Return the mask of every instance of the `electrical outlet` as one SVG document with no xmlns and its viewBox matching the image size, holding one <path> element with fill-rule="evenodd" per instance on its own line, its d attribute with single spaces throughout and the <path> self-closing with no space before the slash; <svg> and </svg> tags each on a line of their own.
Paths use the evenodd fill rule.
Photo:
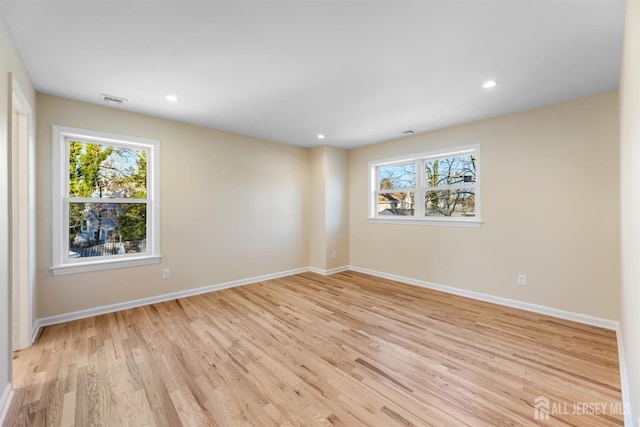
<svg viewBox="0 0 640 427">
<path fill-rule="evenodd" d="M 331 253 L 331 258 L 336 258 L 337 254 L 336 250 L 333 250 Z"/>
<path fill-rule="evenodd" d="M 162 270 L 162 279 L 169 279 L 170 277 L 170 269 L 168 268 L 166 268 Z"/>
<path fill-rule="evenodd" d="M 526 274 L 518 274 L 517 277 L 517 285 L 524 286 L 527 284 L 526 281 Z"/>
</svg>

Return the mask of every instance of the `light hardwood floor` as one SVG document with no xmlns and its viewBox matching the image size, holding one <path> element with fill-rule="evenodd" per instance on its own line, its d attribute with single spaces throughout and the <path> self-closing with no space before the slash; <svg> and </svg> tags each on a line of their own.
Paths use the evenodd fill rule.
<svg viewBox="0 0 640 427">
<path fill-rule="evenodd" d="M 7 420 L 7 426 L 181 426 L 332 426 L 433 426 L 561 425 L 587 426 L 622 425 L 620 384 L 615 332 L 427 290 L 352 272 L 345 272 L 326 277 L 308 273 L 46 327 L 34 347 L 14 354 L 14 385 L 17 392 Z M 549 399 L 549 421 L 534 420 L 534 404 L 539 395 Z"/>
</svg>

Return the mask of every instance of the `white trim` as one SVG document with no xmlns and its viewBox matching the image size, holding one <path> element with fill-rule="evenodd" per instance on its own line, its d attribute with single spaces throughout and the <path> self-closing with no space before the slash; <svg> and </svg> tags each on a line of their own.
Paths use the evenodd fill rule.
<svg viewBox="0 0 640 427">
<path fill-rule="evenodd" d="M 578 313 L 561 310 L 539 305 L 510 299 L 438 284 L 368 269 L 355 266 L 350 266 L 350 270 L 413 285 L 473 299 L 510 307 L 563 319 L 573 321 L 614 331 L 619 327 L 619 322 Z"/>
<path fill-rule="evenodd" d="M 59 266 L 50 267 L 50 269 L 56 277 L 57 276 L 96 271 L 99 270 L 115 269 L 161 263 L 162 256 L 158 255 L 159 256 L 141 256 L 117 259 L 113 258 L 93 262 L 71 263 Z"/>
<path fill-rule="evenodd" d="M 341 272 L 347 271 L 350 269 L 349 266 L 341 266 L 332 269 L 326 270 L 321 269 L 314 267 L 310 267 L 309 266 L 308 271 L 325 276 L 331 275 L 334 274 Z"/>
<path fill-rule="evenodd" d="M 619 322 L 519 301 L 437 284 L 360 267 L 349 265 L 326 270 L 313 267 L 301 268 L 213 285 L 141 299 L 83 310 L 60 315 L 52 316 L 36 320 L 32 332 L 32 343 L 36 340 L 41 328 L 47 326 L 147 305 L 206 293 L 307 272 L 311 272 L 325 276 L 349 270 L 425 288 L 482 301 L 532 312 L 603 328 L 615 331 L 617 339 L 623 408 L 629 407 L 630 403 L 628 380 L 621 329 Z M 0 399 L 0 426 L 2 423 L 14 394 L 9 383 Z M 631 411 L 625 411 L 624 418 L 625 426 L 633 426 L 633 419 Z M 640 418 L 638 425 L 640 427 Z"/>
<path fill-rule="evenodd" d="M 438 284 L 350 265 L 324 270 L 314 267 L 308 267 L 295 269 L 218 284 L 146 298 L 108 305 L 39 319 L 35 322 L 32 334 L 33 341 L 42 327 L 60 323 L 142 306 L 201 294 L 219 290 L 302 273 L 309 272 L 324 275 L 329 275 L 349 270 L 426 288 L 464 297 L 560 318 L 615 331 L 619 331 L 619 322 L 578 313 L 571 312 L 491 295 Z"/>
<path fill-rule="evenodd" d="M 43 326 L 40 319 L 36 319 L 35 323 L 33 325 L 31 332 L 31 344 L 35 343 L 41 328 Z"/>
<path fill-rule="evenodd" d="M 17 333 L 17 342 L 13 341 L 13 351 L 29 347 L 29 332 L 32 328 L 33 318 L 33 297 L 35 290 L 36 267 L 35 262 L 35 226 L 36 222 L 35 217 L 35 138 L 33 110 L 28 100 L 14 75 L 10 73 L 10 77 L 12 81 L 12 114 L 26 117 L 26 147 L 19 146 L 24 140 L 13 141 L 17 132 L 12 131 L 11 146 L 17 149 L 16 153 L 12 152 L 12 163 L 16 158 L 16 154 L 20 157 L 20 153 L 26 151 L 26 167 L 27 171 L 26 188 L 26 210 L 19 203 L 13 207 L 12 220 L 16 222 L 12 226 L 14 235 L 20 240 L 12 242 L 17 253 L 12 252 L 12 263 L 20 256 L 20 250 L 26 248 L 26 266 L 17 261 L 12 271 L 11 286 L 17 297 L 17 305 L 15 299 L 11 303 L 15 311 L 12 328 L 12 338 Z M 11 170 L 11 186 L 22 183 L 17 170 Z M 16 200 L 16 195 L 12 194 L 12 205 Z M 18 169 L 23 167 L 25 163 L 19 163 Z M 26 223 L 26 231 L 23 227 L 22 223 Z M 22 135 L 19 129 L 17 135 Z M 13 213 L 17 214 L 15 219 Z"/>
<path fill-rule="evenodd" d="M 546 315 L 615 331 L 617 339 L 621 385 L 622 406 L 624 410 L 624 426 L 633 427 L 633 419 L 627 372 L 622 339 L 622 334 L 619 322 L 578 313 L 571 312 L 519 301 L 466 290 L 405 277 L 354 266 L 349 266 L 350 270 L 400 282 L 473 299 Z M 640 427 L 640 417 L 636 426 Z"/>
<path fill-rule="evenodd" d="M 128 309 L 197 295 L 225 289 L 293 275 L 310 271 L 310 267 L 301 268 L 238 280 L 182 291 L 176 292 L 135 300 L 92 308 L 38 319 L 36 322 L 37 327 L 34 333 L 34 340 L 38 333 L 40 328 L 47 326 L 119 311 Z"/>
<path fill-rule="evenodd" d="M 12 384 L 8 383 L 5 388 L 0 398 L 0 426 L 4 425 L 4 422 L 14 396 L 14 392 L 12 388 Z"/>
<path fill-rule="evenodd" d="M 481 144 L 476 144 L 457 147 L 451 147 L 422 153 L 377 160 L 368 161 L 368 221 L 376 223 L 406 224 L 440 226 L 480 228 L 482 224 L 482 197 L 481 193 L 482 173 Z M 475 154 L 476 160 L 476 183 L 437 187 L 428 187 L 425 182 L 425 172 L 424 161 L 448 158 L 464 154 Z M 475 215 L 471 217 L 436 217 L 426 216 L 424 212 L 425 206 L 425 192 L 452 189 L 473 188 L 475 196 Z M 379 175 L 379 168 L 413 163 L 415 166 L 416 180 L 414 188 L 401 188 L 387 191 L 378 189 Z M 393 192 L 400 193 L 404 192 L 413 193 L 414 215 L 405 217 L 390 215 L 378 215 L 377 210 L 378 194 Z"/>
<path fill-rule="evenodd" d="M 626 361 L 624 353 L 624 348 L 621 328 L 618 323 L 616 330 L 619 360 L 619 366 L 621 385 L 622 405 L 624 412 L 624 425 L 626 426 L 633 427 L 633 417 L 631 409 L 631 400 L 628 379 L 628 375 L 626 365 Z M 640 421 L 637 425 L 640 427 Z"/>
<path fill-rule="evenodd" d="M 473 220 L 469 219 L 463 220 L 457 220 L 452 218 L 448 219 L 441 218 L 435 219 L 418 219 L 410 217 L 405 218 L 398 216 L 389 216 L 388 219 L 380 216 L 376 217 L 367 218 L 369 223 L 388 224 L 393 224 L 433 226 L 446 226 L 466 228 L 481 228 L 483 221 L 481 220 Z"/>
<path fill-rule="evenodd" d="M 52 125 L 52 267 L 53 275 L 60 275 L 157 263 L 160 261 L 160 152 L 160 141 L 56 125 Z M 122 146 L 143 150 L 148 153 L 147 164 L 147 195 L 145 202 L 150 209 L 147 209 L 147 251 L 143 254 L 130 254 L 119 256 L 102 257 L 98 260 L 85 258 L 73 260 L 69 258 L 68 235 L 64 224 L 68 224 L 68 204 L 70 200 L 68 196 L 68 155 L 68 138 L 99 143 Z M 131 199 L 127 203 L 142 203 Z M 80 201 L 93 200 L 84 198 L 76 198 Z M 114 203 L 120 202 L 120 199 L 114 199 Z"/>
<path fill-rule="evenodd" d="M 326 275 L 326 270 L 323 270 L 319 268 L 315 267 L 309 267 L 308 271 L 318 274 L 322 275 Z"/>
<path fill-rule="evenodd" d="M 32 335 L 35 340 L 40 328 L 51 325 L 142 306 L 206 293 L 224 289 L 307 272 L 311 272 L 325 276 L 349 270 L 426 288 L 446 293 L 514 308 L 599 327 L 615 331 L 619 330 L 619 322 L 578 313 L 571 312 L 534 304 L 438 284 L 350 265 L 325 270 L 314 267 L 308 267 L 290 270 L 197 288 L 104 306 L 58 315 L 37 319 Z"/>
</svg>

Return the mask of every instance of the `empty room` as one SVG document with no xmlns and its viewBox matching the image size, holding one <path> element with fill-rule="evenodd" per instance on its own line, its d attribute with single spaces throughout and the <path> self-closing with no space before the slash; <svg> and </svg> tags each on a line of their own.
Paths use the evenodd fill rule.
<svg viewBox="0 0 640 427">
<path fill-rule="evenodd" d="M 640 426 L 640 0 L 234 0 L 91 1 L 0 0 L 0 426 L 522 426 Z"/>
</svg>

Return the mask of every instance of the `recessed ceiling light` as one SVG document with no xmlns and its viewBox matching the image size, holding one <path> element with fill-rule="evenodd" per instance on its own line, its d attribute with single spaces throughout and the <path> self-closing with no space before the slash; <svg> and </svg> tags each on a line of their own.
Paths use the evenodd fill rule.
<svg viewBox="0 0 640 427">
<path fill-rule="evenodd" d="M 497 84 L 498 83 L 494 80 L 488 80 L 481 86 L 486 89 L 487 89 L 495 87 Z"/>
<path fill-rule="evenodd" d="M 321 140 L 325 138 L 325 135 L 323 134 L 319 134 L 318 133 L 317 138 Z"/>
<path fill-rule="evenodd" d="M 167 94 L 166 99 L 171 102 L 175 102 L 179 101 L 179 98 L 177 96 L 173 95 L 168 95 Z"/>
</svg>

